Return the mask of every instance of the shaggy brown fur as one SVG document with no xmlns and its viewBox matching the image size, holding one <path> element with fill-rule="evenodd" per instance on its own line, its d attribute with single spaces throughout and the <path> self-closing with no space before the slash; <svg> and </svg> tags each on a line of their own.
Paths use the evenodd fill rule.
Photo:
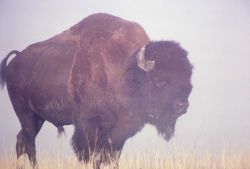
<svg viewBox="0 0 250 169">
<path fill-rule="evenodd" d="M 46 119 L 60 129 L 65 125 L 74 124 L 75 130 L 72 140 L 73 149 L 80 160 L 88 161 L 92 155 L 95 157 L 94 168 L 98 169 L 102 163 L 117 161 L 126 139 L 137 133 L 147 122 L 156 126 L 159 133 L 163 135 L 166 140 L 170 139 L 173 134 L 176 121 L 178 117 L 187 111 L 188 105 L 188 97 L 192 88 L 191 81 L 192 67 L 187 57 L 187 52 L 176 43 L 168 41 L 150 42 L 148 37 L 142 27 L 135 23 L 106 14 L 93 14 L 68 30 L 48 40 L 31 45 L 20 53 L 12 52 L 4 59 L 1 65 L 0 80 L 2 87 L 6 81 L 10 98 L 22 128 L 17 137 L 17 156 L 27 152 L 32 164 L 36 165 L 35 150 L 35 138 Z M 154 70 L 146 71 L 138 67 L 137 56 L 142 46 L 146 46 L 145 55 L 146 60 L 155 61 Z M 7 58 L 14 53 L 18 55 L 7 65 Z"/>
</svg>

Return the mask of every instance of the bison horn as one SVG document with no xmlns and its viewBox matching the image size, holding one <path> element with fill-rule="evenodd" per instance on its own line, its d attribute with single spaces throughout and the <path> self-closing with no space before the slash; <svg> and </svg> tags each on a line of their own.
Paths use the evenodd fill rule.
<svg viewBox="0 0 250 169">
<path fill-rule="evenodd" d="M 137 54 L 137 63 L 138 67 L 147 72 L 148 72 L 154 69 L 155 63 L 155 61 L 145 60 L 145 46 L 143 46 L 139 51 Z"/>
</svg>

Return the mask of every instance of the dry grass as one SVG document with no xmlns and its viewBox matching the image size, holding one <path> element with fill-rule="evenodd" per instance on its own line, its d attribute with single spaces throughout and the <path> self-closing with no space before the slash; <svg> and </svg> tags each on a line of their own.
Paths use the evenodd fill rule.
<svg viewBox="0 0 250 169">
<path fill-rule="evenodd" d="M 150 153 L 149 155 L 145 154 L 138 154 L 134 153 L 126 154 L 122 155 L 119 163 L 120 165 L 120 169 L 250 169 L 250 153 L 231 153 L 223 152 L 219 154 L 215 154 L 203 153 L 189 153 L 179 150 L 170 153 L 163 157 L 155 154 Z M 45 153 L 38 153 L 38 161 L 40 169 L 93 169 L 91 164 L 84 165 L 80 163 L 76 160 L 75 156 L 71 155 L 68 158 L 67 154 L 57 153 L 53 155 Z M 16 169 L 16 160 L 14 154 L 9 154 L 0 156 L 0 169 Z M 21 160 L 23 165 L 25 169 L 31 169 L 28 159 L 25 158 Z"/>
</svg>

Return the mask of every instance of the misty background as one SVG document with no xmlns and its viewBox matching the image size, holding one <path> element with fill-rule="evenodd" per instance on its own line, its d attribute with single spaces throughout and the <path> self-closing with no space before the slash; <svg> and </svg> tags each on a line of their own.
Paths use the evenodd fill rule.
<svg viewBox="0 0 250 169">
<path fill-rule="evenodd" d="M 226 150 L 239 151 L 250 151 L 250 25 L 250 1 L 246 0 L 148 0 L 128 0 L 124 1 L 114 0 L 107 0 L 103 1 L 93 0 L 89 1 L 85 0 L 45 0 L 41 1 L 35 0 L 0 0 L 0 57 L 1 61 L 12 49 L 21 51 L 31 44 L 42 41 L 62 32 L 92 13 L 103 12 L 118 16 L 124 19 L 137 22 L 143 27 L 152 40 L 174 40 L 180 43 L 189 53 L 188 57 L 194 66 L 192 81 L 194 87 L 189 99 L 190 105 L 187 113 L 179 118 L 176 125 L 175 138 L 169 143 L 164 142 L 162 138 L 158 136 L 154 127 L 148 125 L 134 137 L 128 140 L 124 148 L 124 152 L 151 152 L 164 153 L 169 151 L 174 146 L 179 146 L 191 151 L 196 150 L 217 152 Z M 15 151 L 16 136 L 21 127 L 12 107 L 5 87 L 0 93 L 0 152 L 10 153 Z M 46 122 L 38 135 L 36 139 L 37 150 L 44 152 L 62 150 L 70 154 L 73 152 L 69 143 L 74 130 L 73 126 L 65 127 L 67 135 L 58 140 L 57 135 L 57 128 Z"/>
</svg>

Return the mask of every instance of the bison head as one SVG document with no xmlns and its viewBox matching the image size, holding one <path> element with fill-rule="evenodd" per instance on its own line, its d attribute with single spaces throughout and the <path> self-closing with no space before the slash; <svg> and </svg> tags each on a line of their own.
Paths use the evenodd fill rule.
<svg viewBox="0 0 250 169">
<path fill-rule="evenodd" d="M 187 112 L 188 107 L 189 105 L 188 98 L 192 89 L 191 81 L 192 67 L 187 57 L 187 52 L 183 49 L 177 43 L 169 41 L 162 41 L 158 42 L 151 42 L 137 52 L 137 70 L 133 71 L 134 75 L 133 84 L 137 84 L 133 86 L 138 90 L 133 92 L 138 96 L 137 102 L 139 106 L 139 111 L 144 112 L 144 117 L 147 122 L 156 126 L 159 133 L 167 140 L 169 140 L 173 134 L 175 129 L 175 124 L 178 117 Z"/>
</svg>

